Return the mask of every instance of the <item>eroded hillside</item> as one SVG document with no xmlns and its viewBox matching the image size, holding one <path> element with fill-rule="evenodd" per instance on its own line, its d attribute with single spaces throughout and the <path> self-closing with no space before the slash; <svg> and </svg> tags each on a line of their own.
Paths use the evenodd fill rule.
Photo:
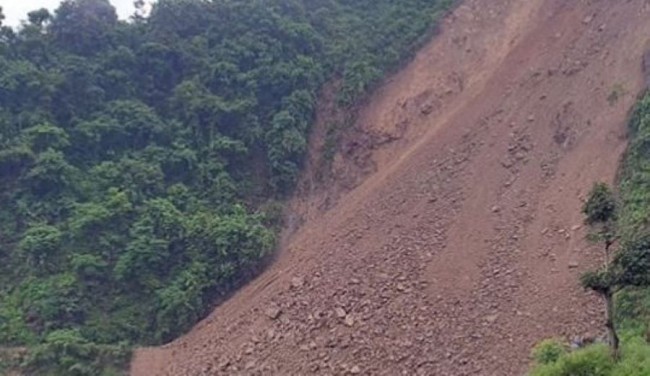
<svg viewBox="0 0 650 376">
<path fill-rule="evenodd" d="M 269 374 L 286 375 L 325 374 L 520 375 L 527 369 L 529 349 L 537 340 L 554 335 L 585 335 L 602 318 L 596 298 L 579 287 L 578 275 L 597 261 L 597 253 L 585 243 L 580 212 L 581 201 L 594 180 L 612 180 L 625 145 L 625 118 L 643 84 L 641 57 L 650 32 L 650 5 L 643 0 L 621 2 L 544 0 L 467 0 L 444 21 L 440 35 L 425 47 L 408 66 L 388 80 L 366 104 L 353 130 L 346 134 L 332 167 L 341 184 L 309 189 L 309 182 L 293 203 L 295 215 L 305 221 L 287 241 L 276 261 L 267 271 L 218 308 L 188 334 L 164 347 L 138 350 L 132 366 L 134 376 L 166 375 Z"/>
</svg>

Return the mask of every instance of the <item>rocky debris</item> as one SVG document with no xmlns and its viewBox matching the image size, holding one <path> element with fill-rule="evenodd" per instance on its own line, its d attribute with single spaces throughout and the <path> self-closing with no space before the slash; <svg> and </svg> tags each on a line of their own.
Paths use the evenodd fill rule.
<svg viewBox="0 0 650 376">
<path fill-rule="evenodd" d="M 485 317 L 485 321 L 489 324 L 494 324 L 497 320 L 499 316 L 498 314 L 492 314 L 494 315 L 489 315 Z"/>
<path fill-rule="evenodd" d="M 277 306 L 273 305 L 272 305 L 265 310 L 265 315 L 269 318 L 273 320 L 275 320 L 279 318 L 282 313 L 282 309 Z"/>
<path fill-rule="evenodd" d="M 291 281 L 291 287 L 295 289 L 299 289 L 300 288 L 304 285 L 304 281 L 302 278 L 298 277 L 294 277 Z"/>
<path fill-rule="evenodd" d="M 132 376 L 179 376 L 209 374 L 302 375 L 388 374 L 393 375 L 522 375 L 528 369 L 530 348 L 538 339 L 585 332 L 601 324 L 602 310 L 600 302 L 580 287 L 568 260 L 587 266 L 594 255 L 573 250 L 588 247 L 575 227 L 581 204 L 574 193 L 593 181 L 611 177 L 623 142 L 609 136 L 625 120 L 625 106 L 610 107 L 598 102 L 592 94 L 611 84 L 610 73 L 622 78 L 640 64 L 629 55 L 650 30 L 646 18 L 636 15 L 635 2 L 576 2 L 572 14 L 597 14 L 608 25 L 606 33 L 586 32 L 581 22 L 554 22 L 567 3 L 560 0 L 532 0 L 525 2 L 469 0 L 459 7 L 460 16 L 441 37 L 469 35 L 476 59 L 459 59 L 464 50 L 424 51 L 408 67 L 420 67 L 395 77 L 399 84 L 381 91 L 378 99 L 372 96 L 362 124 L 370 135 L 375 127 L 393 127 L 404 118 L 412 119 L 408 127 L 422 127 L 383 149 L 372 149 L 373 142 L 350 144 L 352 157 L 361 155 L 356 149 L 377 150 L 377 159 L 368 154 L 361 158 L 380 171 L 352 194 L 325 206 L 334 210 L 310 218 L 288 243 L 302 252 L 281 252 L 269 272 L 245 287 L 187 335 L 164 347 L 161 359 L 149 358 L 149 364 L 164 364 L 164 372 L 136 373 Z M 416 104 L 398 109 L 407 114 L 390 112 L 397 98 L 411 98 L 426 85 L 434 85 L 439 60 L 454 57 L 445 70 L 462 71 L 467 88 L 449 97 L 459 103 L 443 103 L 427 118 Z M 557 143 L 552 111 L 566 98 L 575 102 L 571 117 L 562 118 L 563 125 L 570 122 L 573 131 Z M 504 17 L 496 21 L 491 35 L 479 23 L 486 7 L 501 7 L 507 16 L 528 20 L 502 29 Z M 606 46 L 611 55 L 604 61 L 587 55 L 596 38 L 618 35 Z M 605 111 L 607 121 L 587 129 L 587 119 L 601 119 Z M 527 17 L 541 7 L 548 10 L 543 17 Z M 306 199 L 305 207 L 315 208 L 321 201 Z M 477 55 L 499 50 L 498 59 Z M 576 140 L 571 150 L 562 147 L 570 137 Z M 533 61 L 534 68 L 522 67 L 521 61 Z M 531 78 L 531 69 L 548 75 Z M 309 186 L 313 193 L 330 187 Z M 606 163 L 584 164 L 602 157 Z M 500 46 L 493 39 L 505 34 Z M 349 159 L 343 159 L 339 167 L 344 170 Z M 562 70 L 576 74 L 559 77 Z M 471 23 L 463 13 L 477 17 Z M 299 282 L 295 274 L 310 277 Z M 508 171 L 497 165 L 504 160 Z M 271 272 L 279 276 L 269 283 Z M 496 202 L 499 215 L 492 214 Z"/>
</svg>

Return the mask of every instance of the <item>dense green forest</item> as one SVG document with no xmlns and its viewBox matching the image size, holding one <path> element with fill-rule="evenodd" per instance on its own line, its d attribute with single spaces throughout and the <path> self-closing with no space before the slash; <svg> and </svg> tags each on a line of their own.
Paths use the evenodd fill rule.
<svg viewBox="0 0 650 376">
<path fill-rule="evenodd" d="M 605 343 L 598 343 L 572 352 L 562 341 L 548 340 L 540 343 L 534 351 L 535 366 L 531 372 L 531 376 L 650 376 L 650 190 L 650 92 L 638 102 L 629 124 L 630 144 L 622 166 L 617 188 L 612 196 L 617 203 L 608 203 L 600 208 L 618 206 L 615 215 L 611 215 L 612 223 L 605 231 L 612 245 L 618 248 L 609 266 L 583 276 L 583 282 L 596 291 L 614 287 L 614 326 L 620 335 L 621 345 L 619 350 L 612 355 Z"/>
<path fill-rule="evenodd" d="M 108 0 L 64 0 L 53 13 L 43 9 L 30 12 L 21 28 L 3 27 L 0 9 L 0 348 L 24 346 L 33 349 L 27 363 L 36 374 L 96 374 L 109 363 L 122 361 L 130 344 L 158 344 L 173 339 L 202 317 L 218 299 L 257 271 L 274 248 L 279 221 L 277 200 L 290 193 L 300 170 L 319 90 L 328 81 L 339 80 L 338 106 L 350 106 L 387 72 L 409 57 L 432 32 L 439 13 L 452 3 L 444 0 L 160 0 L 146 17 L 137 11 L 129 22 L 119 20 Z"/>
</svg>

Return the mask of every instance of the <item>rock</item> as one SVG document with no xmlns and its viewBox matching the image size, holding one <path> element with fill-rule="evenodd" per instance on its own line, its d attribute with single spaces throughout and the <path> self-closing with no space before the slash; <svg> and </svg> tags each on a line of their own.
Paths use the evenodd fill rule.
<svg viewBox="0 0 650 376">
<path fill-rule="evenodd" d="M 593 20 L 593 16 L 589 15 L 587 16 L 583 19 L 583 23 L 585 24 L 589 24 Z"/>
<path fill-rule="evenodd" d="M 423 115 L 428 115 L 432 113 L 434 109 L 433 105 L 431 104 L 427 104 L 423 106 L 422 106 L 420 110 Z"/>
<path fill-rule="evenodd" d="M 572 269 L 578 268 L 579 265 L 578 262 L 569 262 L 568 266 L 571 270 Z"/>
<path fill-rule="evenodd" d="M 350 281 L 351 284 L 356 285 L 360 284 L 360 280 L 356 278 L 352 278 Z"/>
<path fill-rule="evenodd" d="M 491 210 L 494 213 L 498 213 L 500 211 L 500 207 L 496 205 L 492 207 Z"/>
<path fill-rule="evenodd" d="M 340 307 L 338 307 L 334 309 L 336 316 L 341 319 L 345 318 L 347 315 L 346 311 L 342 308 Z"/>
<path fill-rule="evenodd" d="M 221 371 L 226 371 L 227 369 L 231 364 L 232 363 L 228 360 L 225 360 L 218 366 Z"/>
<path fill-rule="evenodd" d="M 572 226 L 571 230 L 574 231 L 580 230 L 579 229 L 583 226 L 579 225 L 576 225 Z"/>
<path fill-rule="evenodd" d="M 494 314 L 485 317 L 485 321 L 490 324 L 492 324 L 497 321 L 497 320 L 499 316 L 498 314 Z"/>
<path fill-rule="evenodd" d="M 354 366 L 350 369 L 350 373 L 353 374 L 360 374 L 361 372 L 361 371 L 360 367 L 356 366 Z"/>
<path fill-rule="evenodd" d="M 347 315 L 344 320 L 345 325 L 349 327 L 352 327 L 354 324 L 354 317 L 353 319 L 352 315 Z"/>
<path fill-rule="evenodd" d="M 281 315 L 282 311 L 279 307 L 275 306 L 268 307 L 265 311 L 266 316 L 273 320 L 277 319 L 280 315 Z"/>
<path fill-rule="evenodd" d="M 291 286 L 296 289 L 298 289 L 302 287 L 304 283 L 304 281 L 302 278 L 298 277 L 294 277 L 291 281 Z"/>
<path fill-rule="evenodd" d="M 530 122 L 536 121 L 535 120 L 535 116 L 532 114 L 528 116 L 527 120 Z"/>
</svg>

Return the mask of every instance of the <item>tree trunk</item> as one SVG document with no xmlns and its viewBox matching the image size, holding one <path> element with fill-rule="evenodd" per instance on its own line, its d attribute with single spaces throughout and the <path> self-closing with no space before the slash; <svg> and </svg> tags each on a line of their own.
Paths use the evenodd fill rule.
<svg viewBox="0 0 650 376">
<path fill-rule="evenodd" d="M 606 306 L 606 326 L 608 334 L 608 340 L 611 351 L 613 356 L 615 360 L 619 360 L 619 338 L 616 331 L 614 323 L 614 306 L 613 291 L 609 288 L 604 295 Z"/>
</svg>

